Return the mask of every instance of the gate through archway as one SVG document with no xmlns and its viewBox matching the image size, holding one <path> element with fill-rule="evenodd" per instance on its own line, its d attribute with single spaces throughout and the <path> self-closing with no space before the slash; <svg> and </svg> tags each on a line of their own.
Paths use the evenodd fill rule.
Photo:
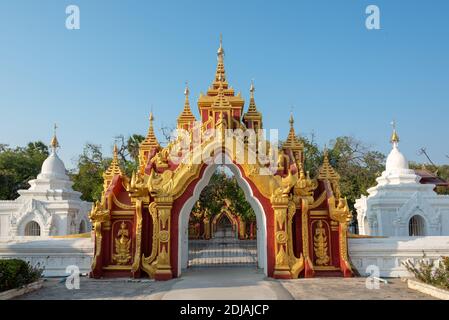
<svg viewBox="0 0 449 320">
<path fill-rule="evenodd" d="M 244 199 L 242 190 L 236 185 L 231 172 L 222 168 L 214 173 L 211 181 L 201 193 L 200 198 L 190 214 L 188 232 L 189 236 L 188 245 L 188 268 L 223 267 L 258 267 L 257 258 L 256 224 L 254 211 Z M 227 191 L 229 198 L 223 199 L 223 193 Z M 236 207 L 240 208 L 241 212 L 237 212 Z M 215 209 L 215 214 L 211 213 Z M 232 194 L 228 193 L 231 189 Z"/>
</svg>

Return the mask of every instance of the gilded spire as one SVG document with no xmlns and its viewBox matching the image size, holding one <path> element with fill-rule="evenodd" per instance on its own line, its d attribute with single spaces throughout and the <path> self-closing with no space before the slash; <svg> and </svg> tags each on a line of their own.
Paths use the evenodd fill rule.
<svg viewBox="0 0 449 320">
<path fill-rule="evenodd" d="M 290 125 L 290 130 L 286 141 L 283 146 L 286 149 L 290 149 L 294 151 L 302 149 L 302 144 L 296 136 L 295 130 L 294 127 L 294 122 L 293 113 L 291 113 L 289 121 Z"/>
<path fill-rule="evenodd" d="M 258 112 L 256 105 L 254 96 L 255 90 L 254 82 L 252 79 L 250 89 L 250 100 L 248 110 L 244 115 L 243 118 L 247 125 L 252 122 L 251 128 L 260 129 L 262 128 L 262 116 L 260 112 Z"/>
<path fill-rule="evenodd" d="M 188 125 L 195 121 L 196 121 L 196 119 L 191 110 L 189 100 L 189 95 L 190 91 L 189 90 L 188 84 L 186 81 L 186 86 L 184 91 L 185 99 L 184 108 L 182 112 L 178 118 L 178 127 L 182 127 L 184 125 Z"/>
<path fill-rule="evenodd" d="M 250 102 L 248 110 L 248 114 L 252 114 L 256 113 L 259 114 L 257 110 L 257 109 L 254 96 L 255 90 L 254 82 L 252 79 L 250 89 Z"/>
<path fill-rule="evenodd" d="M 121 170 L 119 165 L 118 154 L 118 148 L 116 144 L 114 145 L 113 154 L 113 158 L 111 163 L 109 167 L 105 172 L 103 175 L 105 183 L 105 188 L 107 188 L 114 177 L 117 175 L 123 176 L 123 174 Z"/>
<path fill-rule="evenodd" d="M 329 160 L 329 156 L 327 147 L 325 147 L 324 152 L 324 157 L 323 164 L 319 170 L 318 179 L 321 180 L 337 181 L 341 178 L 340 177 L 339 175 L 331 165 Z"/>
<path fill-rule="evenodd" d="M 61 147 L 60 146 L 59 141 L 58 141 L 56 132 L 58 128 L 56 123 L 55 125 L 54 123 L 54 134 L 52 139 L 50 145 L 54 153 L 56 153 L 57 148 Z"/>
<path fill-rule="evenodd" d="M 393 128 L 393 132 L 390 141 L 393 145 L 397 146 L 400 141 L 399 136 L 396 129 L 396 122 L 394 121 L 393 120 L 391 124 Z"/>
<path fill-rule="evenodd" d="M 149 118 L 150 124 L 149 129 L 147 135 L 145 139 L 141 144 L 141 150 L 148 150 L 148 151 L 154 148 L 160 149 L 160 145 L 154 133 L 154 129 L 153 124 L 154 119 L 153 112 L 150 112 L 150 116 Z"/>
<path fill-rule="evenodd" d="M 224 88 L 227 89 L 227 84 L 224 65 L 224 58 L 225 52 L 223 46 L 222 40 L 222 36 L 220 33 L 220 44 L 219 48 L 217 52 L 217 61 L 218 59 L 217 65 L 214 84 L 214 88 L 216 89 L 219 87 L 220 83 L 224 83 Z"/>
</svg>

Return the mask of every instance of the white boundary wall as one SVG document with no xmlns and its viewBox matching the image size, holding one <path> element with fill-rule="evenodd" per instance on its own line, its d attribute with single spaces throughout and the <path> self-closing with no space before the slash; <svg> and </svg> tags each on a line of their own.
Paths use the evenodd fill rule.
<svg viewBox="0 0 449 320">
<path fill-rule="evenodd" d="M 445 236 L 437 236 L 433 237 L 413 237 L 371 238 L 349 239 L 349 255 L 354 266 L 359 272 L 361 276 L 367 275 L 367 268 L 372 265 L 379 267 L 380 277 L 406 277 L 411 276 L 402 263 L 409 259 L 417 261 L 423 258 L 423 252 L 425 252 L 427 258 L 434 260 L 438 259 L 442 256 L 449 256 L 449 237 Z"/>
<path fill-rule="evenodd" d="M 44 274 L 45 277 L 56 277 L 67 276 L 70 274 L 66 272 L 66 267 L 73 265 L 78 266 L 81 273 L 87 273 L 90 271 L 94 248 L 93 241 L 89 238 L 77 238 L 69 239 L 65 238 L 27 237 L 17 237 L 12 240 L 0 239 L 0 259 L 11 259 L 15 258 L 24 260 L 30 262 L 31 265 L 35 266 L 39 264 L 40 267 L 45 267 Z"/>
<path fill-rule="evenodd" d="M 421 259 L 424 251 L 429 259 L 437 259 L 443 256 L 449 256 L 449 237 L 420 237 L 416 238 L 404 237 L 402 238 L 371 238 L 349 239 L 349 252 L 352 263 L 362 276 L 366 275 L 368 266 L 374 265 L 379 267 L 381 277 L 405 277 L 410 275 L 401 263 L 409 258 L 417 260 Z M 81 273 L 89 273 L 94 249 L 93 241 L 88 238 L 68 239 L 40 238 L 28 238 L 16 238 L 12 240 L 0 239 L 0 259 L 19 258 L 28 261 L 33 265 L 45 266 L 45 277 L 68 276 L 65 269 L 69 266 L 74 265 L 79 267 Z"/>
</svg>

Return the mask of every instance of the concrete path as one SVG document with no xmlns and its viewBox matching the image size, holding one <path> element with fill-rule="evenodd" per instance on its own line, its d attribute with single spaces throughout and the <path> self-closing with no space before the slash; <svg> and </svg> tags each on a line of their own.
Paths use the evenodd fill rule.
<svg viewBox="0 0 449 320">
<path fill-rule="evenodd" d="M 153 294 L 149 297 L 158 298 L 165 300 L 183 300 L 187 299 L 192 300 L 290 300 L 294 298 L 291 295 L 278 281 L 267 279 L 263 273 L 251 268 L 205 268 L 201 269 L 194 269 L 185 273 L 167 292 Z"/>
<path fill-rule="evenodd" d="M 23 296 L 17 299 L 30 300 L 170 300 L 287 300 L 293 299 L 302 300 L 418 300 L 434 299 L 431 297 L 409 289 L 406 284 L 399 279 L 390 279 L 388 284 L 381 284 L 379 290 L 368 290 L 365 285 L 366 279 L 362 278 L 323 278 L 280 281 L 266 278 L 263 273 L 251 268 L 214 268 L 192 269 L 183 274 L 181 278 L 163 282 L 147 280 L 113 279 L 97 280 L 82 278 L 79 290 L 67 290 L 64 279 L 48 279 L 41 290 Z"/>
<path fill-rule="evenodd" d="M 421 293 L 408 288 L 406 283 L 399 279 L 387 279 L 389 284 L 379 283 L 378 289 L 368 289 L 366 284 L 367 278 L 313 278 L 311 279 L 301 279 L 285 281 L 281 281 L 282 286 L 291 293 L 295 300 L 436 300 L 430 296 Z"/>
</svg>

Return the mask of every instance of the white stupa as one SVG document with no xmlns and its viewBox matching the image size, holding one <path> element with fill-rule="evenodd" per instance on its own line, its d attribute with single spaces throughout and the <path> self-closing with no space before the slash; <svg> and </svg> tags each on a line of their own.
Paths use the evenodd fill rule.
<svg viewBox="0 0 449 320">
<path fill-rule="evenodd" d="M 89 232 L 90 226 L 88 215 L 92 207 L 91 203 L 80 200 L 81 193 L 74 191 L 72 187 L 73 183 L 67 174 L 65 166 L 62 160 L 58 157 L 57 150 L 60 146 L 55 132 L 51 144 L 51 154 L 44 162 L 40 173 L 35 180 L 28 181 L 31 187 L 27 190 L 19 190 L 20 197 L 13 201 L 0 201 L 0 238 L 22 236 L 57 236 Z"/>
<path fill-rule="evenodd" d="M 391 141 L 393 147 L 386 161 L 386 169 L 377 180 L 378 185 L 368 190 L 368 197 L 364 196 L 357 200 L 355 205 L 360 234 L 375 236 L 432 236 L 449 235 L 449 196 L 438 195 L 434 190 L 436 185 L 420 183 L 421 177 L 409 168 L 409 164 L 406 158 L 399 150 L 399 138 L 394 124 L 393 133 Z"/>
</svg>

